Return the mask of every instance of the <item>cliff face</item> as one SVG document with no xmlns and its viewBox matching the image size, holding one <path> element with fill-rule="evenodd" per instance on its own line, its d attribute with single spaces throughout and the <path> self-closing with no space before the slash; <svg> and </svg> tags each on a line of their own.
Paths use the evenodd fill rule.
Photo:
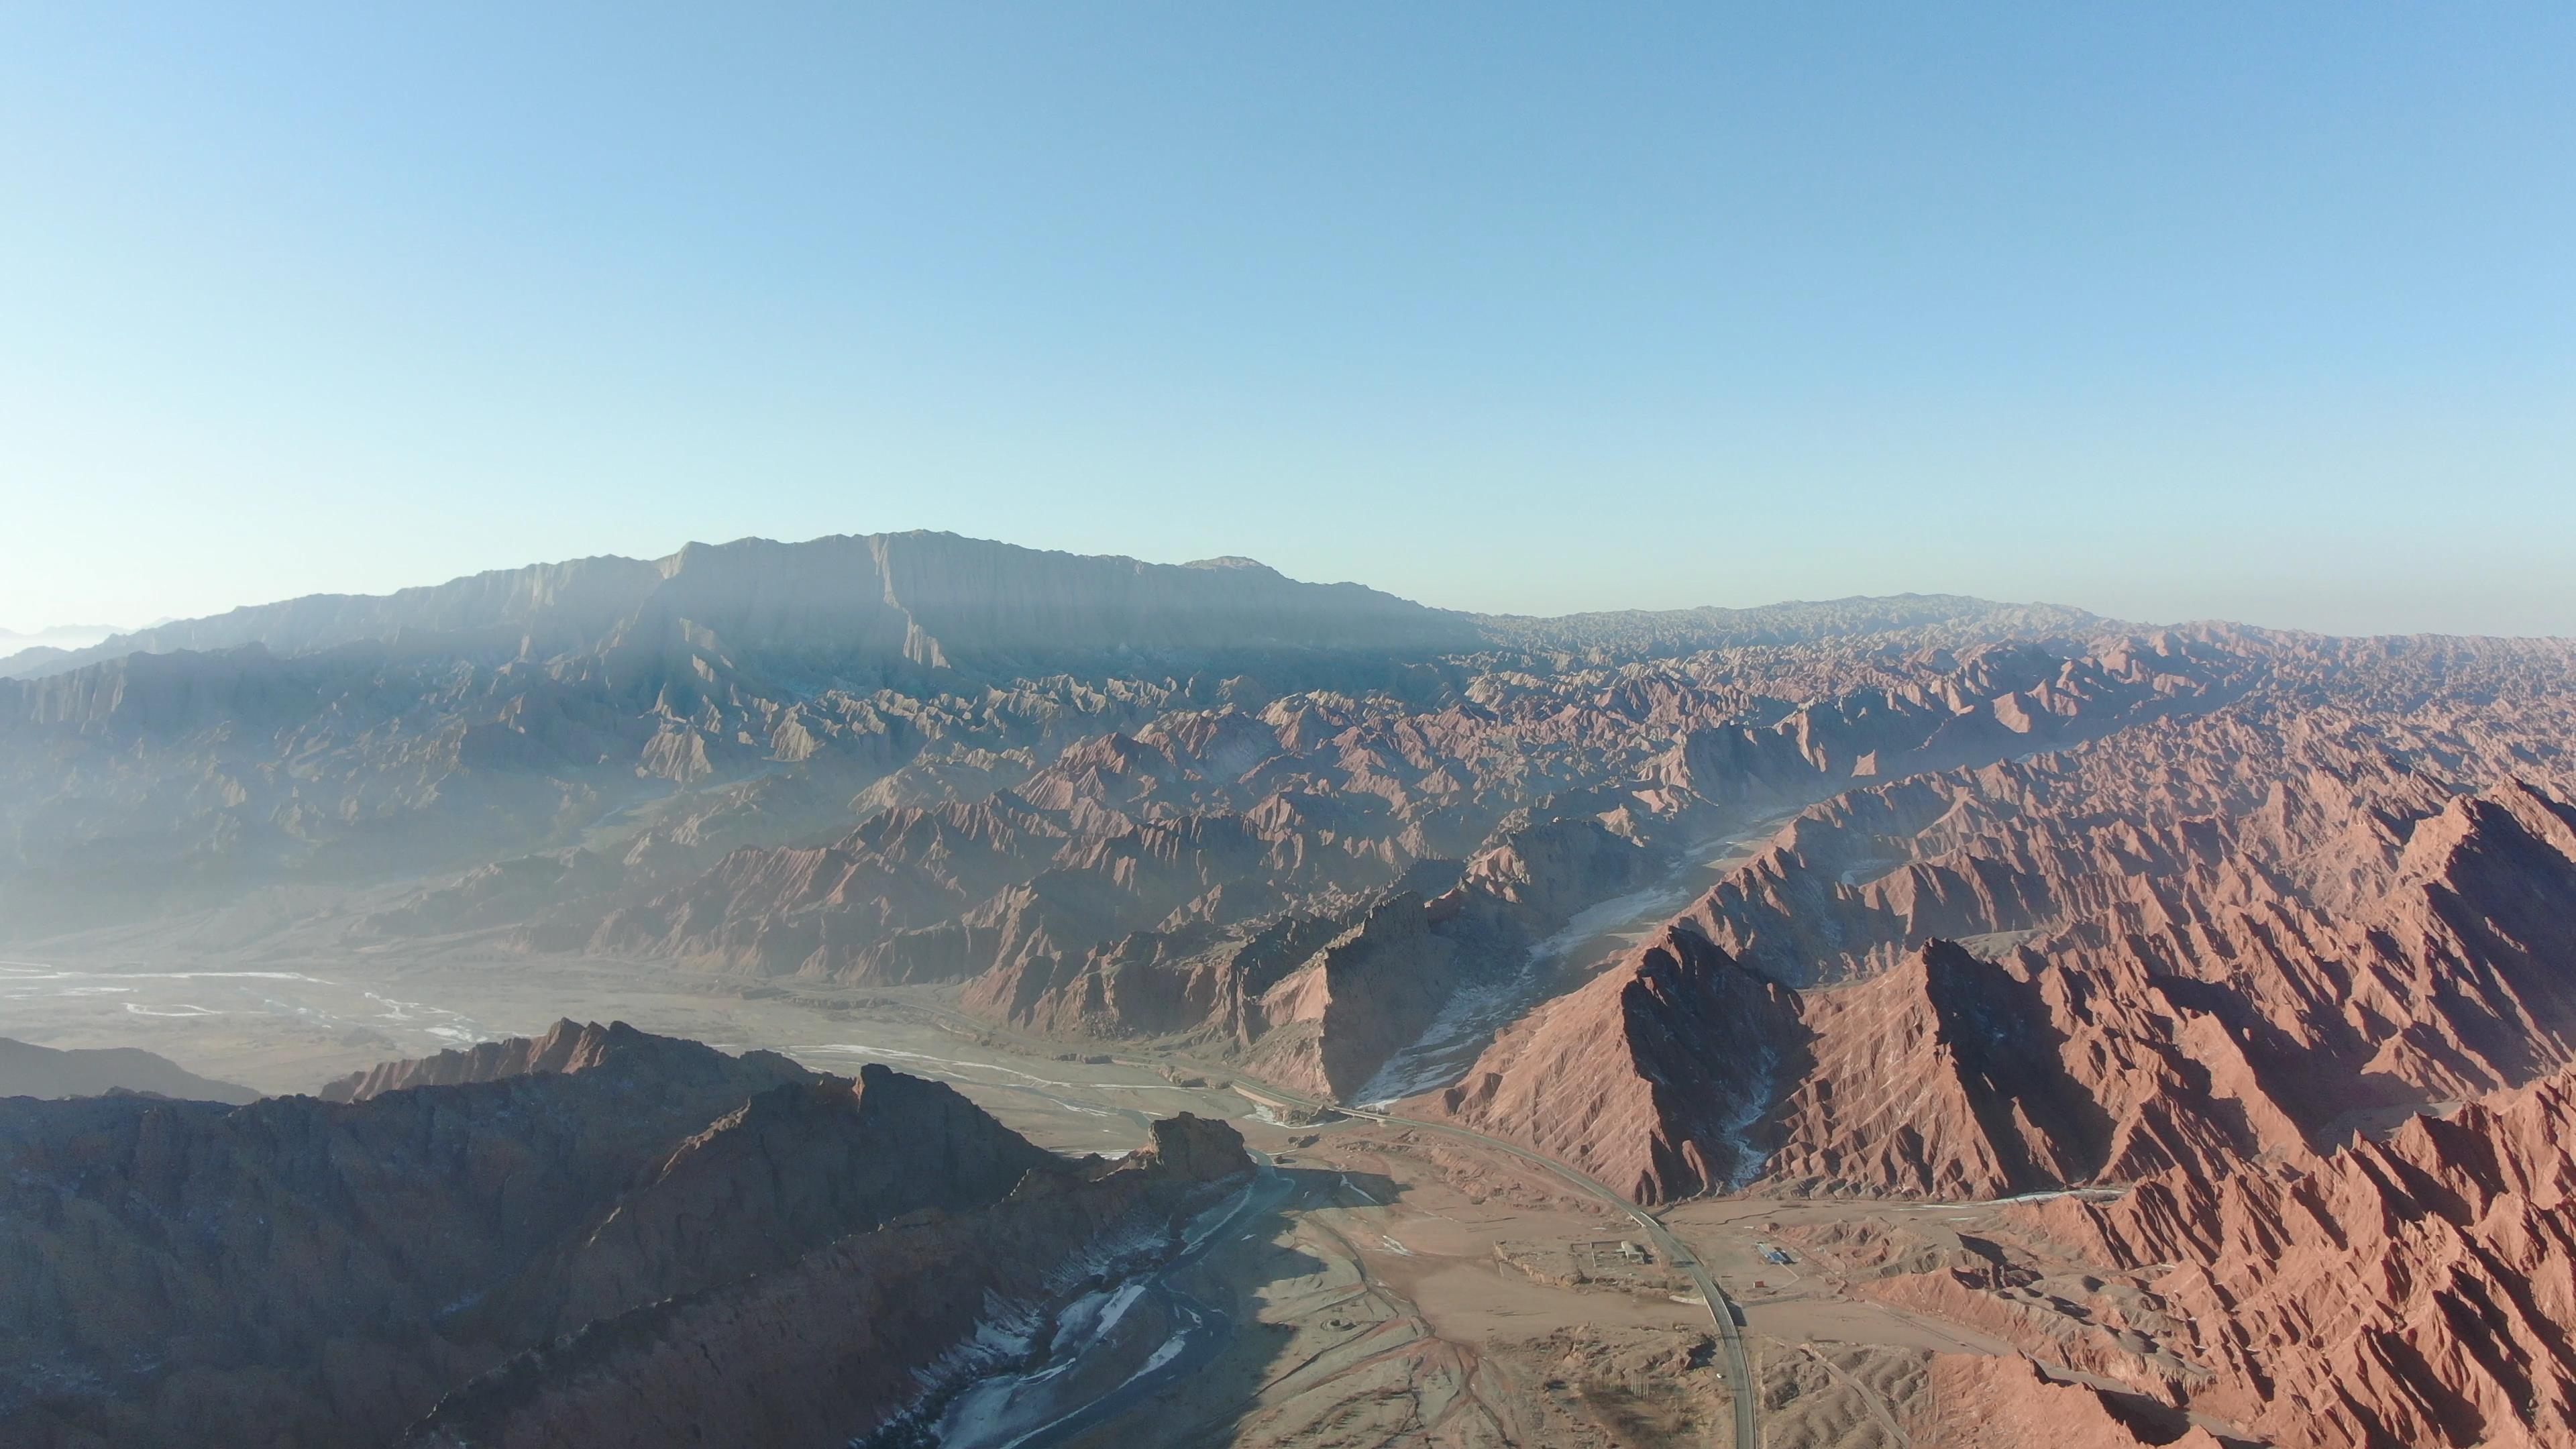
<svg viewBox="0 0 2576 1449">
<path fill-rule="evenodd" d="M 1764 1168 L 1773 1178 L 1814 1186 L 1862 1185 L 1879 1191 L 1965 1198 L 1985 1197 L 2088 1174 L 2102 1150 L 2100 1121 L 2061 1061 L 2062 1038 L 2053 1030 L 2039 989 L 1947 942 L 1937 942 L 1865 985 L 1805 998 L 1806 1058 L 1778 1112 L 1778 1142 Z"/>
<path fill-rule="evenodd" d="M 1255 1070 L 1300 1090 L 1341 1099 L 1358 1090 L 1396 1053 L 1422 1034 L 1460 984 L 1459 947 L 1434 931 L 1422 899 L 1408 892 L 1396 892 L 1368 909 L 1349 929 L 1323 943 L 1309 960 L 1262 992 L 1257 1003 L 1259 1033 L 1246 1057 Z"/>
<path fill-rule="evenodd" d="M 866 792 L 883 807 L 829 845 L 737 849 L 704 872 L 578 925 L 592 954 L 668 956 L 720 971 L 901 982 L 964 979 L 966 1005 L 1021 1029 L 1103 1038 L 1185 1035 L 1312 1089 L 1343 1093 L 1375 1080 L 1465 988 L 1502 990 L 1532 947 L 1592 905 L 1653 884 L 1696 842 L 1755 807 L 1814 797 L 1879 772 L 2035 747 L 2207 707 L 2231 691 L 2247 660 L 2183 647 L 2094 652 L 2002 644 L 1889 662 L 1828 645 L 1763 657 L 1551 677 L 1496 672 L 1431 710 L 1390 695 L 1355 698 L 1318 692 L 1242 707 L 1165 712 L 1133 730 L 1075 737 L 1047 755 L 904 767 Z M 1309 969 L 1392 890 L 1431 897 L 1427 931 L 1368 973 Z M 481 880 L 406 911 L 489 920 Z M 1755 682 L 1824 693 L 1793 707 L 1748 692 Z M 563 867 L 547 879 L 592 879 Z"/>
<path fill-rule="evenodd" d="M 1480 1130 L 1520 1138 L 1641 1202 L 1653 1203 L 1736 1184 L 1760 1168 L 1764 1153 L 1753 1135 L 1768 1102 L 1794 1066 L 1798 1027 L 1794 994 L 1743 970 L 1700 936 L 1675 929 L 1631 953 L 1569 996 L 1553 1001 L 1501 1035 L 1463 1080 L 1434 1099 L 1443 1113 Z"/>
<path fill-rule="evenodd" d="M 454 1385 L 531 1344 L 646 1303 L 784 1267 L 818 1245 L 927 1207 L 960 1212 L 997 1201 L 1030 1172 L 1071 1170 L 988 1119 L 949 1089 L 871 1067 L 857 1083 L 817 1077 L 774 1057 L 732 1058 L 693 1043 L 568 1023 L 547 1037 L 480 1053 L 484 1080 L 404 1088 L 402 1077 L 453 1077 L 478 1054 L 378 1071 L 362 1100 L 269 1099 L 241 1108 L 137 1098 L 0 1102 L 0 1433 L 12 1445 L 386 1442 Z"/>
<path fill-rule="evenodd" d="M 2361 1140 L 2322 1157 L 2303 1153 L 2212 1178 L 2176 1169 L 2147 1179 L 2116 1203 L 2061 1200 L 2019 1209 L 2037 1231 L 2096 1261 L 2143 1273 L 2183 1331 L 2182 1352 L 2216 1373 L 2191 1391 L 2192 1405 L 2241 1424 L 2284 1446 L 2537 1445 L 2576 1440 L 2576 1356 L 2565 1331 L 2576 1313 L 2576 1076 L 2562 1071 L 2530 1087 L 2463 1106 L 2452 1117 L 2415 1116 L 2383 1141 Z"/>
<path fill-rule="evenodd" d="M 2099 1194 L 1988 1207 L 1976 1261 L 1867 1284 L 1863 1296 L 1971 1325 L 2124 1391 L 2107 1394 L 2003 1360 L 1937 1360 L 1918 1437 L 2001 1442 L 2196 1442 L 2182 1411 L 2296 1449 L 2576 1442 L 2566 1325 L 2576 1308 L 2568 1133 L 2576 1058 L 2576 697 L 2565 647 L 2453 641 L 2303 642 L 2276 657 L 2274 675 L 2204 716 L 2161 718 L 2059 751 L 1854 790 L 1808 809 L 1668 926 L 1661 949 L 1625 958 L 1501 1037 L 1464 1084 L 1414 1106 L 1522 1138 L 1653 1202 L 1750 1180 L 1753 1191 L 1982 1200 L 2073 1184 L 2122 1184 Z M 1776 1071 L 1748 1073 L 1748 1034 L 1780 1049 Z M 1668 974 L 1697 991 L 1644 990 Z"/>
<path fill-rule="evenodd" d="M 2356 1112 L 2447 1100 L 2531 1078 L 2568 1060 L 2576 1003 L 2564 965 L 2576 952 L 2561 902 L 2576 900 L 2576 851 L 2566 803 L 2517 780 L 2484 795 L 2455 797 L 2427 818 L 2371 821 L 2399 837 L 2372 857 L 2383 879 L 2332 914 L 2239 855 L 2223 857 L 2210 885 L 2080 922 L 1987 965 L 1939 944 L 1914 959 L 1950 958 L 1960 971 L 1993 983 L 1990 1019 L 1999 1059 L 2031 1085 L 2006 1091 L 2013 1108 L 1935 1113 L 1939 1121 L 1984 1123 L 1971 1143 L 1929 1149 L 1948 1169 L 1872 1156 L 1905 1124 L 1854 1120 L 1849 1106 L 1863 1082 L 1890 1104 L 1913 1099 L 1908 1072 L 1944 1083 L 2002 1084 L 1998 1068 L 1960 1059 L 1976 1029 L 1959 1019 L 1889 1014 L 1896 998 L 1940 1008 L 1907 967 L 1809 1000 L 1819 1042 L 1814 1088 L 1783 1103 L 1776 1173 L 1783 1181 L 1976 1197 L 2091 1180 L 2128 1181 L 2178 1165 L 2200 1171 L 2330 1138 Z M 1833 1044 L 1838 1040 L 1924 1042 L 1902 1067 Z"/>
</svg>

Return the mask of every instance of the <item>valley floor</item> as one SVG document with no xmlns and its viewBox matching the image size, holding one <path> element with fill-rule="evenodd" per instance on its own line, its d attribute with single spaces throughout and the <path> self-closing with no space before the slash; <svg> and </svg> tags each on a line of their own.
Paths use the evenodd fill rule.
<svg viewBox="0 0 2576 1449">
<path fill-rule="evenodd" d="M 952 1084 L 1015 1130 L 1054 1150 L 1118 1154 L 1143 1144 L 1148 1120 L 1183 1110 L 1232 1119 L 1273 1162 L 1275 1194 L 1191 1265 L 1177 1287 L 1222 1319 L 1183 1371 L 1156 1374 L 1036 1443 L 1140 1449 L 1166 1445 L 1731 1445 L 1735 1418 L 1708 1309 L 1660 1264 L 1577 1282 L 1574 1254 L 1634 1236 L 1634 1224 L 1513 1155 L 1386 1121 L 1292 1125 L 1204 1065 L 1129 1051 L 1063 1052 L 975 1027 L 900 993 L 753 988 L 627 963 L 402 958 L 145 960 L 43 953 L 0 963 L 0 1009 L 13 1033 L 54 1046 L 142 1045 L 200 1072 L 277 1092 L 304 1091 L 378 1061 L 543 1028 L 559 1017 L 614 1020 L 735 1050 L 764 1047 L 841 1074 L 872 1060 Z M 1950 1220 L 1975 1209 L 1889 1209 L 1748 1199 L 1686 1205 L 1670 1221 L 1747 1308 L 1748 1344 L 1764 1392 L 1767 1444 L 1878 1446 L 1917 1443 L 1897 1427 L 1922 1409 L 1925 1353 L 2010 1354 L 2012 1347 L 1972 1327 L 1865 1301 L 1821 1267 L 1769 1268 L 1758 1249 L 1782 1227 L 1878 1212 Z"/>
</svg>

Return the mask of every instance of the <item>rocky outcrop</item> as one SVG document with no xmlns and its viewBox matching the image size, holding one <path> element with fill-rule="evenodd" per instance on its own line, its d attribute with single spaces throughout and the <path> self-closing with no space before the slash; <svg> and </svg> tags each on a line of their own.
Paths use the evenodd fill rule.
<svg viewBox="0 0 2576 1449">
<path fill-rule="evenodd" d="M 1660 861 L 1655 853 L 1611 831 L 1596 818 L 1569 815 L 1534 821 L 1521 811 L 1498 826 L 1493 843 L 1468 862 L 1459 886 L 1442 902 L 1443 914 L 1463 913 L 1473 902 L 1535 939 L 1555 929 L 1589 905 L 1629 892 L 1649 877 Z"/>
<path fill-rule="evenodd" d="M 910 980 L 1036 965 L 1052 973 L 1133 934 L 1198 923 L 1231 927 L 1411 880 L 1410 871 L 1494 848 L 1518 811 L 1539 828 L 1592 818 L 1653 868 L 1728 812 L 1806 801 L 1860 779 L 2067 741 L 2158 713 L 2199 708 L 2254 665 L 2246 655 L 2099 657 L 2086 647 L 2030 641 L 2035 617 L 1953 601 L 1923 604 L 1955 647 L 1895 653 L 1866 607 L 1806 611 L 1731 652 L 1598 665 L 1491 649 L 1487 626 L 1365 592 L 1300 585 L 1241 564 L 1168 569 L 908 536 L 694 549 L 658 564 L 588 559 L 373 599 L 292 601 L 132 638 L 74 669 L 0 684 L 0 932 L 22 937 L 227 901 L 256 886 L 433 878 L 328 933 L 383 945 L 468 937 L 507 949 L 673 957 L 731 972 Z M 977 839 L 973 821 L 924 821 L 1006 792 L 1002 814 L 1045 816 L 1029 835 Z M 1965 729 L 1960 713 L 2028 724 Z"/>
<path fill-rule="evenodd" d="M 2171 1000 L 2139 971 L 2117 979 L 2074 967 L 2033 977 L 2017 963 L 1981 961 L 1953 943 L 1936 941 L 1878 978 L 1801 997 L 1807 1044 L 1791 1090 L 1771 1108 L 1765 1177 L 1787 1190 L 1979 1199 L 2097 1180 L 2127 1180 L 2179 1164 L 2202 1170 L 2296 1144 L 2301 1135 L 2217 1021 L 2195 1005 Z"/>
<path fill-rule="evenodd" d="M 1364 689 L 1411 680 L 1418 661 L 1481 642 L 1469 620 L 1352 585 L 1305 585 L 1237 559 L 1183 567 L 1045 553 L 939 534 L 692 547 L 659 563 L 600 558 L 491 574 L 377 598 L 315 597 L 164 626 L 47 662 L 37 677 L 0 681 L 1 921 L 15 935 L 168 911 L 277 879 L 342 880 L 478 867 L 574 844 L 583 825 L 639 803 L 638 776 L 680 787 L 743 786 L 717 810 L 768 845 L 849 823 L 848 802 L 935 743 L 986 754 L 1102 728 L 1142 723 L 1168 704 L 1221 704 L 1248 667 L 1285 682 L 1310 678 Z M 678 821 L 657 887 L 705 869 L 733 842 Z M 477 913 L 395 908 L 377 925 L 387 934 L 422 935 Z M 797 767 L 800 790 L 759 787 L 781 765 Z M 533 939 L 581 945 L 560 922 Z"/>
<path fill-rule="evenodd" d="M 2456 796 L 2431 817 L 2394 823 L 2382 884 L 2334 914 L 2277 886 L 2254 894 L 2261 863 L 2223 856 L 2209 888 L 2177 888 L 2153 910 L 2159 929 L 2114 931 L 2125 911 L 2077 923 L 1987 966 L 1949 950 L 1956 980 L 1982 978 L 2012 998 L 1987 1010 L 2002 1057 L 2029 1082 L 2009 1112 L 1906 1109 L 1931 1122 L 1986 1122 L 1970 1139 L 1935 1143 L 1917 1122 L 1857 1120 L 1854 1097 L 1896 1104 L 1945 1100 L 1925 1084 L 1995 1078 L 1990 1069 L 1957 1070 L 1963 1023 L 1889 1010 L 1899 998 L 1941 1010 L 1906 969 L 1808 1000 L 1819 1042 L 1813 1086 L 1780 1107 L 1780 1180 L 1975 1197 L 2092 1180 L 2130 1181 L 2177 1165 L 2202 1172 L 2331 1139 L 2359 1111 L 2446 1100 L 2524 1080 L 2568 1060 L 2576 1008 L 2565 966 L 2576 954 L 2562 902 L 2576 901 L 2576 841 L 2566 803 L 2515 780 L 2484 796 Z M 1891 1140 L 1943 1167 L 1862 1159 Z M 1888 1041 L 1921 1041 L 1925 1048 L 1900 1064 L 1885 1049 Z M 1836 1038 L 1869 1043 L 1857 1058 L 1832 1046 Z"/>
<path fill-rule="evenodd" d="M 1390 1097 L 1545 1148 L 1646 1201 L 1728 1189 L 1985 1200 L 2068 1184 L 2142 1184 L 2120 1208 L 2056 1209 L 2077 1251 L 2171 1278 L 2172 1318 L 2210 1325 L 2189 1366 L 2150 1307 L 2051 1337 L 2080 1373 L 2140 1378 L 2275 1429 L 2306 1413 L 2349 1439 L 2506 1434 L 2510 1414 L 2556 1412 L 2554 1206 L 2521 1213 L 2437 1124 L 2334 1152 L 2409 1112 L 2550 1080 L 2576 1060 L 2576 646 L 2553 640 L 2337 639 L 2217 626 L 2139 631 L 2069 611 L 1920 598 L 1551 621 L 1470 619 L 1222 559 L 1176 569 L 907 534 L 540 566 L 375 600 L 309 599 L 182 625 L 0 682 L 0 932 L 23 937 L 229 902 L 222 947 L 282 959 L 367 951 L 648 959 L 718 974 L 959 991 L 968 1010 L 1014 1030 L 1085 1039 L 1160 1038 L 1320 1095 Z M 680 1372 L 680 1321 L 759 1382 L 761 1356 L 847 1379 L 846 1417 L 959 1320 L 850 1286 L 967 1271 L 999 1293 L 1039 1292 L 1033 1262 L 956 1265 L 941 1213 L 989 1213 L 990 1242 L 1059 1245 L 1167 1211 L 1144 1160 L 1122 1175 L 1058 1171 L 938 1092 L 566 1022 L 543 1036 L 360 1073 L 311 1098 L 243 1107 L 126 1100 L 0 1106 L 6 1413 L 59 1439 L 213 1436 L 247 1423 L 322 1442 L 562 1333 L 619 1323 L 456 1404 L 447 1424 L 543 1435 L 590 1414 L 641 1440 L 760 1411 Z M 1960 1381 L 1996 1426 L 2129 1411 L 2090 1387 L 2007 1374 Z M 1906 1311 L 1979 1312 L 2017 1333 L 2057 1309 L 1928 1270 L 1872 1290 Z M 855 1367 L 794 1338 L 788 1310 L 907 1326 Z M 1193 1183 L 1233 1160 L 1223 1143 L 1173 1142 Z M 2395 1326 L 2300 1265 L 2359 1278 Z M 1728 870 L 1750 822 L 1787 817 L 1765 848 Z M 879 1167 L 922 1161 L 918 1192 Z"/>
<path fill-rule="evenodd" d="M 2466 1105 L 2449 1118 L 2417 1115 L 2383 1140 L 2362 1139 L 2323 1157 L 2301 1153 L 2213 1178 L 2180 1169 L 2151 1177 L 2115 1203 L 2060 1200 L 2017 1210 L 2040 1232 L 2095 1262 L 2142 1274 L 2182 1329 L 2178 1350 L 2215 1372 L 2190 1388 L 2190 1404 L 2295 1449 L 2576 1442 L 2576 1354 L 2566 1334 L 2576 1303 L 2576 1077 L 2560 1072 L 2531 1087 Z"/>
<path fill-rule="evenodd" d="M 1480 700 L 1482 713 L 1393 719 L 1338 703 L 1194 716 L 1072 750 L 1013 792 L 1021 801 L 1065 812 L 1059 865 L 943 926 L 890 936 L 865 968 L 952 973 L 992 961 L 966 989 L 968 1005 L 1025 1029 L 1089 1036 L 1185 1035 L 1311 1091 L 1407 1091 L 1456 1065 L 1443 1059 L 1402 1067 L 1420 1029 L 1441 1018 L 1461 992 L 1528 991 L 1520 966 L 1541 943 L 1591 908 L 1652 885 L 1693 843 L 1755 805 L 1813 796 L 1838 780 L 2068 740 L 2210 705 L 2244 662 L 2180 644 L 2076 656 L 2025 645 L 1923 655 L 1902 687 L 1857 688 L 1749 723 L 1740 694 L 1632 671 L 1587 697 L 1516 678 Z M 1428 907 L 1429 937 L 1406 976 L 1373 972 L 1375 1005 L 1343 1011 L 1338 1031 L 1319 1035 L 1326 996 L 1288 947 L 1311 956 L 1356 917 L 1347 897 L 1404 867 L 1404 883 L 1445 865 L 1421 855 L 1436 823 L 1450 843 L 1466 825 L 1485 835 Z M 1297 781 L 1232 818 L 1264 844 L 1260 864 L 1244 877 L 1198 848 L 1142 854 L 1123 895 L 1095 882 L 1076 891 L 1061 863 L 1084 834 L 1275 782 L 1292 767 Z M 1516 805 L 1537 762 L 1599 781 Z M 734 916 L 763 931 L 782 929 L 800 908 L 756 902 Z M 1634 754 L 1637 720 L 1681 727 L 1679 745 Z M 1959 722 L 2000 709 L 2020 728 L 1969 729 Z M 1157 924 L 1131 929 L 1179 896 L 1205 888 Z M 1250 1003 L 1290 975 L 1299 983 L 1257 1010 Z M 1178 867 L 1175 882 L 1155 888 L 1156 870 Z"/>
<path fill-rule="evenodd" d="M 1363 923 L 1373 906 L 1365 900 L 1337 910 L 1291 911 L 1230 928 L 1202 922 L 1136 933 L 1086 952 L 1077 960 L 1024 960 L 1013 969 L 988 971 L 967 984 L 963 997 L 968 1009 L 1046 1034 L 1069 1037 L 1155 1036 L 1210 1029 L 1221 1041 L 1249 1048 L 1272 1024 L 1261 1001 L 1277 983 Z"/>
<path fill-rule="evenodd" d="M 524 1348 L 648 1303 L 783 1268 L 821 1245 L 919 1211 L 966 1212 L 999 1200 L 1031 1173 L 1076 1171 L 994 1123 L 948 1088 L 871 1067 L 857 1083 L 814 1075 L 772 1056 L 730 1057 L 693 1043 L 568 1023 L 544 1039 L 378 1073 L 356 1101 L 276 1097 L 238 1108 L 137 1097 L 0 1102 L 0 1441 L 36 1446 L 386 1443 L 448 1390 Z M 484 1079 L 406 1088 L 403 1077 L 454 1077 L 479 1068 Z"/>
<path fill-rule="evenodd" d="M 1777 1114 L 1777 1144 L 1764 1168 L 1768 1176 L 1794 1186 L 1978 1199 L 2091 1175 L 2106 1131 L 2063 1065 L 2061 1047 L 2037 987 L 1946 942 L 1937 942 L 1867 984 L 1804 998 L 1805 1057 Z"/>
<path fill-rule="evenodd" d="M 1299 1090 L 1342 1099 L 1368 1082 L 1393 1054 L 1420 1037 L 1460 985 L 1466 966 L 1455 941 L 1434 932 L 1425 901 L 1409 892 L 1395 892 L 1373 905 L 1352 927 L 1323 944 L 1311 958 L 1264 991 L 1256 1005 L 1260 1032 L 1243 1056 L 1252 1069 Z"/>
<path fill-rule="evenodd" d="M 0 1037 L 0 1098 L 21 1096 L 53 1099 L 133 1092 L 180 1099 L 238 1104 L 256 1100 L 259 1094 L 249 1088 L 201 1077 L 154 1053 L 131 1048 L 55 1049 Z"/>
</svg>

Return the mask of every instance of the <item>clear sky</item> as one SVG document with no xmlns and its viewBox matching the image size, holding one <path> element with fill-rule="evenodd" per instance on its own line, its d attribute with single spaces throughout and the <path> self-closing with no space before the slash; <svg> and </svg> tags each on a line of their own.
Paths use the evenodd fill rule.
<svg viewBox="0 0 2576 1449">
<path fill-rule="evenodd" d="M 319 590 L 376 591 L 545 558 L 667 552 L 684 541 L 925 527 L 1159 560 L 1248 553 L 1304 578 L 1355 578 L 1441 605 L 1532 613 L 1938 589 L 2053 600 L 2150 620 L 2214 616 L 2307 627 L 2576 633 L 2576 5 L 2065 3 L 2036 5 L 1207 4 L 0 7 L 0 626 L 144 621 Z"/>
</svg>

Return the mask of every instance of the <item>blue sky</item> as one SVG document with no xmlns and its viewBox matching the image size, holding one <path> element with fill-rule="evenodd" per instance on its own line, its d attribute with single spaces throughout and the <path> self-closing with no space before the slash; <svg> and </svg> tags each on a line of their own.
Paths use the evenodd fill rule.
<svg viewBox="0 0 2576 1449">
<path fill-rule="evenodd" d="M 2060 601 L 2139 618 L 2223 617 L 2340 630 L 2576 631 L 2576 7 L 2337 4 L 1656 7 L 1104 5 L 7 8 L 0 20 L 0 626 L 136 621 L 321 590 L 378 591 L 488 567 L 713 539 L 923 527 L 1154 559 L 1249 553 L 1301 577 L 1358 579 L 1442 605 L 1532 613 L 1938 589 Z"/>
</svg>

